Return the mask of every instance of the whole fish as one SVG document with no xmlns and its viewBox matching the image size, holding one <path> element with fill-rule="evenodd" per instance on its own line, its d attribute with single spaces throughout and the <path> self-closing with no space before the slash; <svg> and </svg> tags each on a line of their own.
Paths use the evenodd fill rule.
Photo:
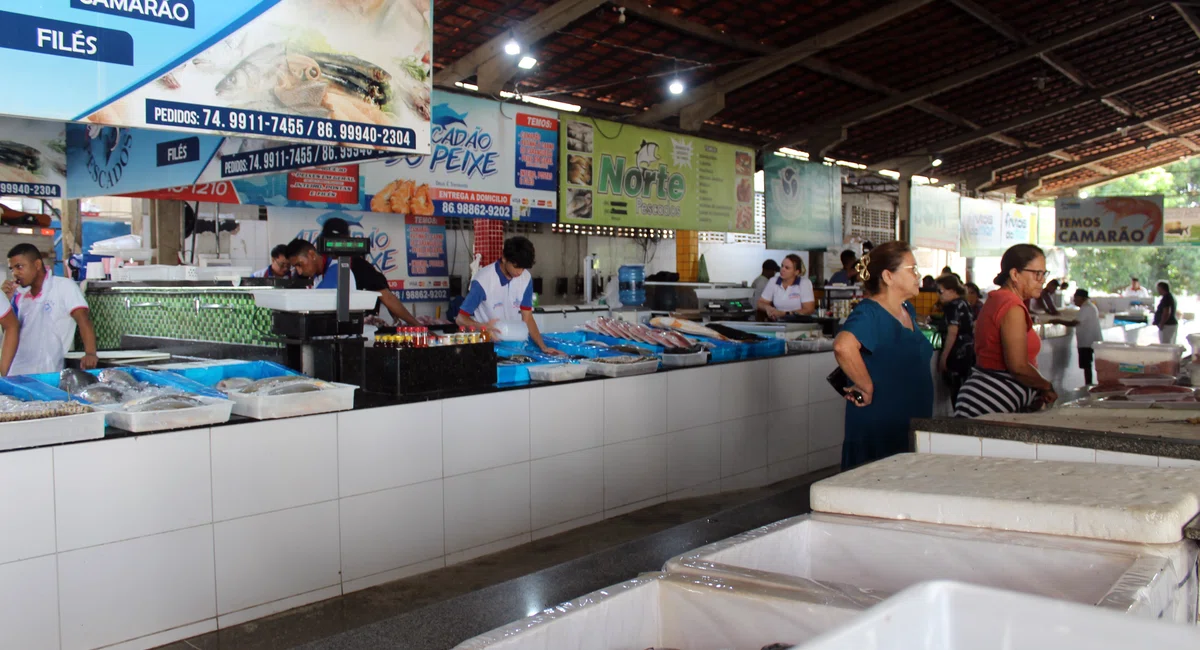
<svg viewBox="0 0 1200 650">
<path fill-rule="evenodd" d="M 245 387 L 240 392 L 244 394 L 255 394 L 287 383 L 309 381 L 316 381 L 308 377 L 301 375 L 284 375 L 286 376 L 271 377 L 256 381 Z"/>
<path fill-rule="evenodd" d="M 84 388 L 99 383 L 99 380 L 93 375 L 82 370 L 71 368 L 60 371 L 59 388 L 69 394 L 77 394 Z"/>
<path fill-rule="evenodd" d="M 38 172 L 40 165 L 40 154 L 37 149 L 20 143 L 5 140 L 0 142 L 0 164 L 25 169 L 30 172 Z"/>
<path fill-rule="evenodd" d="M 123 370 L 114 368 L 110 368 L 100 371 L 99 376 L 100 382 L 104 383 L 134 387 L 138 386 L 139 382 L 133 378 L 131 374 Z"/>
<path fill-rule="evenodd" d="M 122 408 L 128 412 L 144 412 L 187 409 L 203 406 L 204 402 L 192 397 L 180 395 L 169 395 L 165 396 L 157 396 L 133 400 L 125 403 Z"/>
<path fill-rule="evenodd" d="M 275 396 L 302 393 L 317 392 L 322 390 L 329 385 L 327 383 L 314 380 L 310 382 L 295 382 L 287 383 L 262 391 L 267 396 Z"/>
<path fill-rule="evenodd" d="M 274 90 L 279 80 L 280 74 L 279 69 L 286 61 L 286 48 L 284 43 L 278 42 L 260 47 L 240 61 L 215 87 L 215 91 L 218 96 L 260 96 Z"/>
<path fill-rule="evenodd" d="M 118 389 L 112 386 L 98 384 L 89 386 L 76 393 L 79 397 L 91 403 L 104 405 L 111 404 L 116 404 L 122 402 L 124 398 L 123 393 Z"/>
<path fill-rule="evenodd" d="M 729 340 L 728 338 L 716 331 L 691 321 L 684 320 L 668 317 L 655 317 L 649 322 L 652 326 L 664 329 L 670 329 L 690 335 L 699 336 L 721 340 Z"/>
<path fill-rule="evenodd" d="M 231 392 L 232 391 L 238 391 L 251 385 L 254 381 L 246 377 L 232 377 L 223 380 L 216 384 L 216 388 L 221 391 Z"/>
</svg>

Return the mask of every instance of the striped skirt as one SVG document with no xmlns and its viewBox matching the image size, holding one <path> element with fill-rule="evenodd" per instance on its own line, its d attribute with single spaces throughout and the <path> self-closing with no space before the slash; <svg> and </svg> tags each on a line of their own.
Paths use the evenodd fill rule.
<svg viewBox="0 0 1200 650">
<path fill-rule="evenodd" d="M 980 369 L 975 367 L 958 393 L 955 409 L 955 417 L 976 417 L 993 413 L 1017 413 L 1030 411 L 1038 395 L 1037 391 L 1022 384 L 1013 376 L 1006 372 Z"/>
</svg>

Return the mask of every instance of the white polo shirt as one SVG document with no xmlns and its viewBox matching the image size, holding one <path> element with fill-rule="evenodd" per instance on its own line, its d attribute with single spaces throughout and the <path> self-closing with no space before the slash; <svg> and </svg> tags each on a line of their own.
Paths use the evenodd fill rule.
<svg viewBox="0 0 1200 650">
<path fill-rule="evenodd" d="M 55 276 L 48 273 L 44 280 L 39 294 L 33 295 L 28 288 L 19 289 L 13 297 L 13 306 L 20 322 L 20 342 L 10 370 L 10 375 L 20 375 L 56 372 L 63 370 L 65 356 L 72 344 L 76 330 L 76 323 L 72 316 L 75 311 L 88 308 L 82 292 L 76 283 L 69 279 Z"/>
<path fill-rule="evenodd" d="M 460 312 L 469 316 L 477 322 L 485 324 L 497 319 L 503 322 L 517 321 L 522 319 L 522 311 L 532 310 L 532 275 L 526 270 L 510 281 L 500 268 L 500 261 L 480 269 L 473 278 L 468 295 L 460 308 Z"/>
<path fill-rule="evenodd" d="M 800 278 L 785 289 L 782 285 L 782 278 L 778 276 L 776 278 L 768 282 L 762 293 L 762 299 L 772 303 L 776 309 L 787 312 L 800 310 L 805 302 L 815 302 L 815 295 L 812 283 L 807 277 Z"/>
</svg>

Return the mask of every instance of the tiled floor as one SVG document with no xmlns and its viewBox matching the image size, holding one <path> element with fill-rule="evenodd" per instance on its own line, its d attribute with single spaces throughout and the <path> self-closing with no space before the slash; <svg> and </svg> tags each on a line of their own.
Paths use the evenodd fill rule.
<svg viewBox="0 0 1200 650">
<path fill-rule="evenodd" d="M 310 650 L 374 649 L 379 648 L 444 650 L 468 638 L 540 610 L 649 571 L 658 571 L 667 559 L 692 548 L 778 520 L 808 511 L 808 486 L 814 481 L 833 473 L 832 469 L 761 488 L 660 504 L 471 561 L 317 603 L 163 647 L 169 650 L 278 650 L 300 647 Z"/>
</svg>

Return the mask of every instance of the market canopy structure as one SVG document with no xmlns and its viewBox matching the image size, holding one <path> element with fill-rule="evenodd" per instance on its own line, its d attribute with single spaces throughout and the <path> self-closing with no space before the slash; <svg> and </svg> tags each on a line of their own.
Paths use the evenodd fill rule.
<svg viewBox="0 0 1200 650">
<path fill-rule="evenodd" d="M 1170 3 L 1139 0 L 865 0 L 657 0 L 650 6 L 639 0 L 437 0 L 435 8 L 435 84 L 474 83 L 485 93 L 516 92 L 572 103 L 594 116 L 673 130 L 684 130 L 766 151 L 786 147 L 908 174 L 927 174 L 938 159 L 937 178 L 964 182 L 969 190 L 1009 190 L 1028 197 L 1052 196 L 1200 154 L 1200 1 Z M 513 39 L 540 61 L 532 70 L 521 70 L 503 47 Z M 678 77 L 687 84 L 683 94 L 669 93 L 668 83 Z"/>
</svg>

